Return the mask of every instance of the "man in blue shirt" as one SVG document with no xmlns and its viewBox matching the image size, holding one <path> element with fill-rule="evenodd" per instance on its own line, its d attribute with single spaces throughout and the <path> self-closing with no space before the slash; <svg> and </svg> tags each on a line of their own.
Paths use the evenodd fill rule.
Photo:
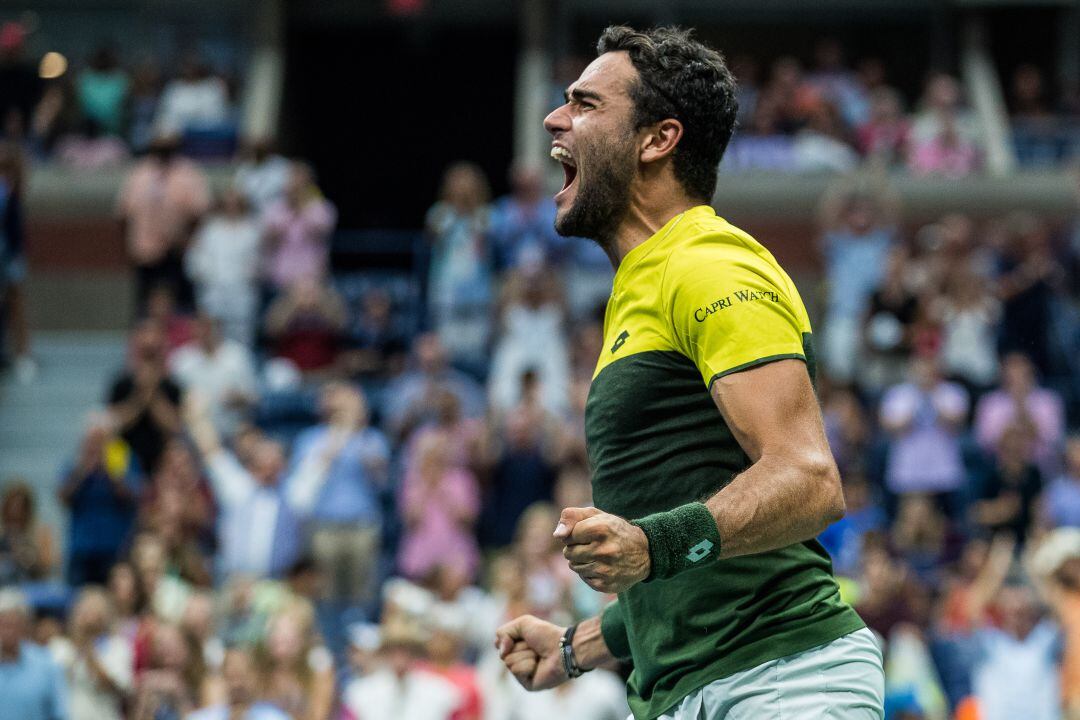
<svg viewBox="0 0 1080 720">
<path fill-rule="evenodd" d="M 77 456 L 64 473 L 58 499 L 70 510 L 68 581 L 73 588 L 88 583 L 104 584 L 133 528 L 141 484 L 138 462 L 130 446 L 116 434 L 115 426 L 106 414 L 95 414 L 90 420 Z"/>
<path fill-rule="evenodd" d="M 22 592 L 12 588 L 0 589 L 0 720 L 68 720 L 67 691 L 61 670 L 53 661 L 48 651 L 27 641 L 28 607 Z"/>
<path fill-rule="evenodd" d="M 325 595 L 328 600 L 346 604 L 371 600 L 373 573 L 378 556 L 382 517 L 379 496 L 386 483 L 389 447 L 382 433 L 369 426 L 365 400 L 359 388 L 346 383 L 331 383 L 324 389 L 321 400 L 322 423 L 301 433 L 295 442 L 285 490 L 287 500 L 297 515 L 306 519 L 310 532 L 315 560 L 327 582 Z"/>
</svg>

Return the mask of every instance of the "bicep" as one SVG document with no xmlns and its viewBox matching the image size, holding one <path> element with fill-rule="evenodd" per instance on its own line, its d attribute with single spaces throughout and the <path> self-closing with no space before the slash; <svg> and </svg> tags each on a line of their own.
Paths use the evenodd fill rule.
<svg viewBox="0 0 1080 720">
<path fill-rule="evenodd" d="M 737 440 L 752 462 L 757 462 L 765 453 L 787 455 L 797 452 L 819 452 L 828 450 L 822 419 L 805 361 L 795 359 L 783 359 L 717 378 L 712 383 L 711 394 L 721 414 Z"/>
</svg>

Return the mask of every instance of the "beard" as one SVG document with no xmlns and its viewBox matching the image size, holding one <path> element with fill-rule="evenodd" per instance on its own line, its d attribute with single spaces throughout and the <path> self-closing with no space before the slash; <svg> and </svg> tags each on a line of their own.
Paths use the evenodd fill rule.
<svg viewBox="0 0 1080 720">
<path fill-rule="evenodd" d="M 633 151 L 633 133 L 622 138 L 600 139 L 590 149 L 578 148 L 579 157 L 577 178 L 578 187 L 571 207 L 561 216 L 556 218 L 555 229 L 560 235 L 582 237 L 594 240 L 605 250 L 609 250 L 614 241 L 615 233 L 630 205 L 630 191 L 636 168 L 636 161 Z M 582 175 L 582 167 L 589 171 Z"/>
</svg>

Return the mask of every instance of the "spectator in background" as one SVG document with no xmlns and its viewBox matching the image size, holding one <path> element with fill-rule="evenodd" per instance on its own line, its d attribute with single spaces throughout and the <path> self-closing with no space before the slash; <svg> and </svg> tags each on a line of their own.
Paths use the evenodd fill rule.
<svg viewBox="0 0 1080 720">
<path fill-rule="evenodd" d="M 912 127 L 908 163 L 910 170 L 919 175 L 941 175 L 954 178 L 968 175 L 977 169 L 980 159 L 980 148 L 978 144 L 980 129 L 974 116 L 962 107 L 962 91 L 959 82 L 949 74 L 939 73 L 932 76 L 927 84 L 922 103 L 922 108 L 916 116 Z"/>
<path fill-rule="evenodd" d="M 295 720 L 330 720 L 334 701 L 334 670 L 333 659 L 326 647 L 319 643 L 315 630 L 314 609 L 304 600 L 294 600 L 272 616 L 267 623 L 265 638 L 256 645 L 254 652 L 261 683 L 260 694 Z"/>
<path fill-rule="evenodd" d="M 964 385 L 972 396 L 978 398 L 990 388 L 998 377 L 999 365 L 996 349 L 996 331 L 1001 312 L 1000 305 L 985 281 L 974 271 L 969 260 L 954 268 L 947 278 L 943 294 L 932 299 L 928 314 L 940 325 L 942 364 L 947 377 Z"/>
<path fill-rule="evenodd" d="M 179 519 L 183 533 L 204 548 L 214 547 L 213 534 L 215 517 L 214 498 L 208 482 L 204 477 L 193 451 L 186 440 L 178 436 L 169 441 L 163 453 L 157 472 L 153 474 L 150 486 L 140 496 L 140 515 L 149 519 L 166 504 L 172 504 L 180 498 Z"/>
<path fill-rule="evenodd" d="M 138 580 L 138 576 L 130 562 L 122 561 L 117 563 L 110 569 L 106 587 L 115 617 L 115 631 L 130 645 L 134 647 L 143 619 L 143 614 L 146 610 L 147 598 Z"/>
<path fill-rule="evenodd" d="M 344 689 L 342 696 L 343 720 L 397 720 L 402 717 L 414 720 L 451 720 L 462 701 L 460 692 L 451 682 L 422 668 L 420 664 L 425 652 L 425 636 L 418 628 L 398 622 L 381 627 L 378 668 L 367 676 L 351 681 Z"/>
<path fill-rule="evenodd" d="M 852 381 L 857 366 L 860 343 L 860 327 L 871 296 L 881 281 L 886 262 L 895 240 L 895 225 L 899 208 L 897 197 L 887 186 L 858 188 L 849 181 L 841 181 L 830 186 L 822 200 L 819 215 L 826 266 L 825 273 L 828 295 L 822 353 L 825 366 L 832 378 L 840 382 Z"/>
<path fill-rule="evenodd" d="M 24 595 L 13 587 L 0 589 L 0 699 L 0 720 L 68 720 L 67 691 L 61 670 L 53 661 L 47 650 L 29 641 L 30 610 Z"/>
<path fill-rule="evenodd" d="M 556 468 L 550 456 L 551 448 L 544 446 L 544 428 L 533 423 L 530 414 L 512 411 L 507 414 L 485 494 L 480 522 L 480 539 L 486 547 L 502 548 L 510 544 L 520 517 L 527 508 L 537 502 L 551 500 L 556 474 Z"/>
<path fill-rule="evenodd" d="M 175 289 L 167 284 L 158 284 L 151 289 L 148 296 L 145 311 L 145 319 L 157 325 L 164 335 L 166 357 L 170 362 L 175 351 L 192 341 L 195 334 L 195 323 L 190 315 L 181 312 L 177 309 Z"/>
<path fill-rule="evenodd" d="M 834 458 L 843 478 L 848 471 L 860 472 L 871 440 L 872 425 L 859 399 L 853 390 L 845 388 L 832 388 L 826 393 L 822 392 L 822 408 L 825 430 Z"/>
<path fill-rule="evenodd" d="M 394 439 L 399 441 L 409 436 L 416 427 L 438 416 L 435 388 L 442 388 L 454 394 L 459 401 L 462 415 L 467 418 L 476 418 L 483 414 L 485 407 L 483 389 L 472 378 L 451 366 L 448 361 L 447 351 L 435 333 L 426 333 L 418 336 L 413 343 L 413 367 L 392 382 L 387 389 L 386 426 Z"/>
<path fill-rule="evenodd" d="M 977 500 L 971 505 L 970 514 L 974 525 L 991 536 L 1001 532 L 1009 533 L 1022 546 L 1033 519 L 1035 503 L 1042 489 L 1042 476 L 1037 466 L 1031 464 L 1029 447 L 1032 439 L 1027 428 L 1014 425 L 1007 429 L 999 442 L 993 470 L 980 489 Z"/>
<path fill-rule="evenodd" d="M 923 626 L 928 610 L 928 599 L 926 590 L 904 562 L 890 552 L 883 537 L 874 535 L 865 537 L 861 554 L 862 566 L 860 589 L 854 607 L 869 627 L 887 641 L 896 627 L 907 625 Z"/>
<path fill-rule="evenodd" d="M 405 469 L 399 505 L 405 528 L 397 560 L 402 574 L 409 578 L 422 580 L 438 567 L 449 565 L 459 569 L 469 578 L 474 577 L 480 561 L 475 537 L 474 527 L 480 508 L 479 490 L 476 479 L 469 471 L 452 466 L 450 449 L 446 436 L 431 434 L 423 437 L 418 444 L 415 464 Z"/>
<path fill-rule="evenodd" d="M 843 46 L 834 38 L 822 38 L 817 43 L 814 50 L 815 67 L 808 77 L 806 82 L 839 110 L 841 123 L 851 127 L 857 127 L 868 120 L 870 104 L 867 95 L 868 89 L 862 85 L 858 76 L 845 63 Z"/>
<path fill-rule="evenodd" d="M 1055 288 L 1061 281 L 1062 270 L 1054 256 L 1051 244 L 1050 229 L 1046 222 L 1023 213 L 1010 216 L 1006 221 L 1007 239 L 998 267 L 997 292 L 1002 304 L 1002 318 L 999 339 L 999 352 L 1003 355 L 1012 352 L 1024 352 L 1041 374 L 1047 374 L 1052 370 L 1050 356 L 1050 333 L 1053 326 L 1052 305 Z"/>
<path fill-rule="evenodd" d="M 511 553 L 520 564 L 524 585 L 524 600 L 530 613 L 543 617 L 553 617 L 569 607 L 573 587 L 578 581 L 569 570 L 562 555 L 559 545 L 552 536 L 552 523 L 558 524 L 559 512 L 551 503 L 539 502 L 528 507 L 520 516 L 515 532 Z"/>
<path fill-rule="evenodd" d="M 177 384 L 168 376 L 165 358 L 165 339 L 161 328 L 153 322 L 144 321 L 134 329 L 130 346 L 129 368 L 114 381 L 108 395 L 109 409 L 123 438 L 130 446 L 143 473 L 150 474 L 155 470 L 162 451 L 168 438 L 181 431 L 179 408 L 181 393 Z"/>
<path fill-rule="evenodd" d="M 114 48 L 108 45 L 98 48 L 91 56 L 86 67 L 79 75 L 77 83 L 77 91 L 80 109 L 83 116 L 95 122 L 107 135 L 120 136 L 122 131 L 129 87 L 129 79 L 127 73 L 121 68 Z"/>
<path fill-rule="evenodd" d="M 288 186 L 291 169 L 290 162 L 275 151 L 273 139 L 267 136 L 251 138 L 244 145 L 241 152 L 241 160 L 233 179 L 233 188 L 239 192 L 250 208 L 260 215 L 284 197 Z"/>
<path fill-rule="evenodd" d="M 955 118 L 948 117 L 943 120 L 939 134 L 928 138 L 915 138 L 910 146 L 908 165 L 910 171 L 916 176 L 927 176 L 934 175 L 952 179 L 966 177 L 980 168 L 980 156 L 976 145 L 961 135 Z"/>
<path fill-rule="evenodd" d="M 247 201 L 238 189 L 232 188 L 224 191 L 219 200 L 217 211 L 200 226 L 193 243 L 185 257 L 186 274 L 195 287 L 197 306 L 201 311 L 221 319 L 223 336 L 247 347 L 252 347 L 259 301 L 258 276 L 261 236 L 261 230 L 257 220 L 250 213 Z"/>
<path fill-rule="evenodd" d="M 90 586 L 80 591 L 71 612 L 69 622 L 69 642 L 62 645 L 56 659 L 65 672 L 70 693 L 69 706 L 71 720 L 125 720 L 124 708 L 133 684 L 133 647 L 127 640 L 115 632 L 113 611 L 108 594 L 102 589 Z"/>
<path fill-rule="evenodd" d="M 780 105 L 774 95 L 762 93 L 744 131 L 736 134 L 724 155 L 721 166 L 726 171 L 733 172 L 756 171 L 794 172 L 796 168 L 793 142 L 791 137 L 782 133 L 780 127 Z"/>
<path fill-rule="evenodd" d="M 921 318 L 918 298 L 907 286 L 907 272 L 910 264 L 904 249 L 896 248 L 890 253 L 880 287 L 871 294 L 861 332 L 862 340 L 861 364 L 856 377 L 863 389 L 876 395 L 889 386 L 903 382 L 909 370 L 909 361 L 913 350 L 918 350 L 917 323 Z"/>
<path fill-rule="evenodd" d="M 961 386 L 942 380 L 936 358 L 920 357 L 912 362 L 910 381 L 890 388 L 883 397 L 880 410 L 880 423 L 891 438 L 885 474 L 885 485 L 893 494 L 924 493 L 953 495 L 963 488 L 966 478 L 960 441 L 960 436 L 968 413 L 968 396 Z"/>
<path fill-rule="evenodd" d="M 778 113 L 778 130 L 785 134 L 791 134 L 803 127 L 812 111 L 821 101 L 821 94 L 805 81 L 802 65 L 795 57 L 784 56 L 775 60 L 771 68 L 771 77 L 759 103 L 767 96 L 775 103 Z"/>
<path fill-rule="evenodd" d="M 151 532 L 142 532 L 137 534 L 131 544 L 130 558 L 135 574 L 137 586 L 142 592 L 146 602 L 144 612 L 137 625 L 135 641 L 136 653 L 136 670 L 140 671 L 149 666 L 153 631 L 158 622 L 177 622 L 181 616 L 191 592 L 190 586 L 175 574 L 174 569 L 169 566 L 168 550 L 163 540 Z"/>
<path fill-rule="evenodd" d="M 425 225 L 431 245 L 430 271 L 427 292 L 432 326 L 444 346 L 454 360 L 474 365 L 484 365 L 490 329 L 490 307 L 493 297 L 493 253 L 486 240 L 491 225 L 490 192 L 487 181 L 479 167 L 471 163 L 461 162 L 449 167 L 444 175 L 438 201 L 428 210 Z"/>
<path fill-rule="evenodd" d="M 218 434 L 208 416 L 206 403 L 194 394 L 186 399 L 185 416 L 190 434 L 203 459 L 222 515 L 219 524 L 220 552 L 218 557 L 220 574 L 225 577 L 237 574 L 280 577 L 300 555 L 302 538 L 299 521 L 283 498 L 281 483 L 285 467 L 284 450 L 278 442 L 263 438 L 257 440 L 246 464 L 241 464 L 234 454 L 223 448 Z"/>
<path fill-rule="evenodd" d="M 289 715 L 275 705 L 258 698 L 258 672 L 249 650 L 239 647 L 228 649 L 224 659 L 222 671 L 225 688 L 225 697 L 223 702 L 211 705 L 188 715 L 185 720 L 234 720 L 238 718 L 245 720 L 291 720 Z"/>
<path fill-rule="evenodd" d="M 972 674 L 973 693 L 979 706 L 979 717 L 988 720 L 1010 720 L 1021 717 L 1033 720 L 1057 720 L 1060 716 L 1061 691 L 1057 661 L 1060 645 L 1059 631 L 1051 618 L 1043 617 L 1033 587 L 1008 579 L 1008 573 L 1012 559 L 1012 542 L 997 547 L 976 582 L 978 591 L 972 594 L 967 610 L 974 626 L 978 652 Z M 997 622 L 990 623 L 991 611 Z"/>
<path fill-rule="evenodd" d="M 145 59 L 135 67 L 132 73 L 127 106 L 128 122 L 127 138 L 132 151 L 137 154 L 144 152 L 150 145 L 155 135 L 155 122 L 161 90 L 161 73 L 156 61 L 152 59 Z"/>
<path fill-rule="evenodd" d="M 958 80 L 947 73 L 937 72 L 929 77 L 912 128 L 912 141 L 917 142 L 928 142 L 940 136 L 952 127 L 959 139 L 966 144 L 976 142 L 980 132 L 977 121 L 973 114 L 963 106 L 963 90 Z"/>
<path fill-rule="evenodd" d="M 177 350 L 170 361 L 173 375 L 186 392 L 196 392 L 208 404 L 211 418 L 219 432 L 230 436 L 246 417 L 257 399 L 257 381 L 254 360 L 249 349 L 238 341 L 222 337 L 220 320 L 202 311 L 196 318 L 194 340 Z"/>
<path fill-rule="evenodd" d="M 413 466 L 416 461 L 416 452 L 422 438 L 432 434 L 441 434 L 447 441 L 450 451 L 449 461 L 451 466 L 464 469 L 475 470 L 480 474 L 487 446 L 486 429 L 481 419 L 464 417 L 458 396 L 446 387 L 437 386 L 432 389 L 432 397 L 428 400 L 433 413 L 423 421 L 407 439 L 404 450 L 404 463 L 406 467 Z"/>
<path fill-rule="evenodd" d="M 192 655 L 192 650 L 183 634 L 177 626 L 169 623 L 157 623 L 152 632 L 149 667 L 137 676 L 129 720 L 182 720 L 197 706 L 202 682 L 201 663 Z"/>
<path fill-rule="evenodd" d="M 317 185 L 313 169 L 307 163 L 293 162 L 290 166 L 284 197 L 268 206 L 263 215 L 265 250 L 264 269 L 271 292 L 276 293 L 286 290 L 300 281 L 319 281 L 327 274 L 329 258 L 329 240 L 337 220 L 337 211 L 333 204 L 324 197 Z"/>
<path fill-rule="evenodd" d="M 496 267 L 500 271 L 519 267 L 523 264 L 561 264 L 564 254 L 563 250 L 570 240 L 561 237 L 554 231 L 555 207 L 552 197 L 544 192 L 544 176 L 540 167 L 519 162 L 512 165 L 510 175 L 511 193 L 496 200 L 491 209 L 489 233 Z"/>
<path fill-rule="evenodd" d="M 465 635 L 468 619 L 463 613 L 447 605 L 439 605 L 426 618 L 426 624 L 429 631 L 426 646 L 427 661 L 423 668 L 449 681 L 458 689 L 461 700 L 452 716 L 453 720 L 483 720 L 484 705 L 476 669 L 465 661 Z"/>
<path fill-rule="evenodd" d="M 39 76 L 37 67 L 23 58 L 26 30 L 19 22 L 9 21 L 0 25 L 0 136 L 15 141 L 22 141 L 29 132 L 32 116 L 44 92 L 44 84 Z"/>
<path fill-rule="evenodd" d="M 910 125 L 904 114 L 903 102 L 899 92 L 886 86 L 873 91 L 870 96 L 869 118 L 858 127 L 857 133 L 860 152 L 871 162 L 891 168 L 902 164 L 907 154 L 907 148 Z"/>
<path fill-rule="evenodd" d="M 133 530 L 140 490 L 139 465 L 134 452 L 126 442 L 115 435 L 115 427 L 108 415 L 91 415 L 77 455 L 62 476 L 59 499 L 69 512 L 69 531 L 67 581 L 73 588 L 88 583 L 104 583 Z"/>
<path fill-rule="evenodd" d="M 1073 435 L 1066 441 L 1064 471 L 1049 483 L 1041 502 L 1041 509 L 1043 524 L 1053 527 L 1080 527 L 1080 435 Z"/>
<path fill-rule="evenodd" d="M 322 423 L 301 433 L 294 444 L 289 481 L 285 489 L 287 499 L 298 515 L 306 520 L 312 537 L 312 550 L 319 570 L 327 580 L 324 597 L 342 611 L 351 605 L 370 601 L 374 596 L 375 564 L 379 555 L 382 516 L 380 494 L 386 486 L 390 447 L 381 432 L 369 426 L 366 402 L 359 388 L 343 383 L 330 383 L 322 390 L 321 405 Z"/>
<path fill-rule="evenodd" d="M 506 280 L 501 301 L 501 333 L 494 350 L 489 379 L 490 406 L 497 411 L 506 411 L 521 400 L 521 376 L 529 370 L 535 376 L 540 404 L 551 413 L 560 414 L 566 410 L 569 381 L 569 354 L 564 330 L 565 312 L 559 287 L 554 273 L 537 264 L 523 266 Z M 545 338 L 542 344 L 534 343 L 535 338 Z"/>
<path fill-rule="evenodd" d="M 184 273 L 183 256 L 197 225 L 210 206 L 210 194 L 206 177 L 195 163 L 178 156 L 179 137 L 160 135 L 151 144 L 148 154 L 134 166 L 124 182 L 117 202 L 117 213 L 121 223 L 121 231 L 126 240 L 129 258 L 135 267 L 137 308 L 144 309 L 149 291 L 155 285 L 166 283 L 177 289 L 178 304 L 185 309 L 193 305 L 191 286 Z"/>
<path fill-rule="evenodd" d="M 399 374 L 403 370 L 408 348 L 408 336 L 397 326 L 392 298 L 386 290 L 376 288 L 369 291 L 362 298 L 359 316 L 351 328 L 342 357 L 342 364 L 348 375 L 366 381 L 384 381 Z"/>
<path fill-rule="evenodd" d="M 347 312 L 344 300 L 338 292 L 328 285 L 321 285 L 314 277 L 298 281 L 272 303 L 267 310 L 264 325 L 265 334 L 273 349 L 274 357 L 288 362 L 299 371 L 309 376 L 332 376 L 337 374 L 339 355 L 342 351 Z"/>
<path fill-rule="evenodd" d="M 26 177 L 22 153 L 15 142 L 0 140 L 0 356 L 3 355 L 6 325 L 10 325 L 11 343 L 16 379 L 25 384 L 33 381 L 38 373 L 38 366 L 30 354 L 30 335 L 26 310 L 24 284 L 28 272 L 24 251 L 23 196 Z"/>
<path fill-rule="evenodd" d="M 213 74 L 204 59 L 194 52 L 189 52 L 181 59 L 180 75 L 165 86 L 160 99 L 155 124 L 159 131 L 182 134 L 189 130 L 220 126 L 229 120 L 228 90 L 224 81 L 218 76 Z"/>
<path fill-rule="evenodd" d="M 1064 411 L 1061 399 L 1055 392 L 1037 385 L 1035 368 L 1029 359 L 1021 353 L 1010 353 L 1002 359 L 1002 387 L 983 397 L 977 406 L 974 421 L 974 434 L 977 441 L 988 454 L 996 455 L 1002 438 L 1010 427 L 1016 426 L 1028 430 L 1031 435 L 1028 459 L 1038 465 L 1045 475 L 1054 476 L 1058 469 L 1057 455 L 1061 450 L 1065 427 Z"/>
<path fill-rule="evenodd" d="M 57 553 L 51 527 L 37 519 L 33 493 L 26 481 L 16 478 L 7 483 L 0 498 L 0 586 L 43 580 L 49 577 L 57 563 Z"/>
<path fill-rule="evenodd" d="M 815 105 L 808 115 L 806 125 L 796 133 L 792 147 L 795 167 L 798 172 L 809 173 L 844 173 L 856 169 L 859 158 L 847 133 L 837 109 L 831 102 L 823 102 Z"/>
</svg>

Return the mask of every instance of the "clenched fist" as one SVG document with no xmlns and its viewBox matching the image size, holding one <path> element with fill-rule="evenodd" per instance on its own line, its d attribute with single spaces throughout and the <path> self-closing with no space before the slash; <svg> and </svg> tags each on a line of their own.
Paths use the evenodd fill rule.
<svg viewBox="0 0 1080 720">
<path fill-rule="evenodd" d="M 563 509 L 554 535 L 565 543 L 563 553 L 573 570 L 593 589 L 609 593 L 620 593 L 648 577 L 651 569 L 648 538 L 641 529 L 622 518 L 591 507 Z"/>
<path fill-rule="evenodd" d="M 505 665 L 523 687 L 530 691 L 552 688 L 568 680 L 561 654 L 559 644 L 566 629 L 526 614 L 498 628 L 496 636 L 496 647 Z"/>
</svg>

